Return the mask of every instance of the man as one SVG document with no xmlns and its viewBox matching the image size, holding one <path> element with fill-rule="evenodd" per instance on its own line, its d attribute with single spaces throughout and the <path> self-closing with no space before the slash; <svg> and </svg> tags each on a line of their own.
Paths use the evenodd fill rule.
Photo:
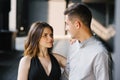
<svg viewBox="0 0 120 80">
<path fill-rule="evenodd" d="M 72 38 L 73 39 L 77 39 L 75 40 L 77 41 L 70 45 L 70 49 L 68 54 L 69 54 L 67 62 L 68 63 L 69 73 L 69 80 L 109 80 L 109 70 L 108 61 L 109 59 L 108 52 L 104 47 L 101 42 L 94 37 L 90 27 L 91 23 L 92 16 L 91 12 L 86 5 L 80 4 L 81 3 L 76 3 L 67 8 L 64 13 L 65 17 L 66 29 L 70 34 Z"/>
</svg>

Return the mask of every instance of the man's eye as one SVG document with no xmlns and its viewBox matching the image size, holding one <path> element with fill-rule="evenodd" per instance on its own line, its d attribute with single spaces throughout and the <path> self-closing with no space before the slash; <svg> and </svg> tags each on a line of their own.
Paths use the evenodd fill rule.
<svg viewBox="0 0 120 80">
<path fill-rule="evenodd" d="M 66 27 L 67 25 L 69 24 L 65 22 Z"/>
<path fill-rule="evenodd" d="M 53 37 L 53 34 L 50 34 L 50 37 Z"/>
</svg>

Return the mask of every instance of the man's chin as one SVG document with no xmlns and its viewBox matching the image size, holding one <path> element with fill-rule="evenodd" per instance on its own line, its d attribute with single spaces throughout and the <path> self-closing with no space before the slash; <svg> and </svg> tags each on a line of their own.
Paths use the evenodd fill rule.
<svg viewBox="0 0 120 80">
<path fill-rule="evenodd" d="M 71 39 L 75 39 L 75 37 L 71 36 Z"/>
</svg>

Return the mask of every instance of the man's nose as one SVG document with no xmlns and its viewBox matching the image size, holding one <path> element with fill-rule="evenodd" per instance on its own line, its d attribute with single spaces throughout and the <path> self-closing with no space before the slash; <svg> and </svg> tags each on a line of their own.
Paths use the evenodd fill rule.
<svg viewBox="0 0 120 80">
<path fill-rule="evenodd" d="M 65 26 L 65 30 L 67 31 L 68 30 L 68 26 Z"/>
</svg>

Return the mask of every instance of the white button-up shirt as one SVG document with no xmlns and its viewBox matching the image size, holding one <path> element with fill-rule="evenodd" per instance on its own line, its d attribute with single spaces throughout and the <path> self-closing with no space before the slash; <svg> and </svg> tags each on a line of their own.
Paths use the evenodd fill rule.
<svg viewBox="0 0 120 80">
<path fill-rule="evenodd" d="M 93 37 L 91 37 L 91 38 L 81 43 L 80 43 L 77 41 L 70 46 L 68 59 L 69 75 L 69 80 L 109 80 L 108 63 L 108 53 L 107 51 L 101 43 L 101 42 L 97 40 Z"/>
</svg>

